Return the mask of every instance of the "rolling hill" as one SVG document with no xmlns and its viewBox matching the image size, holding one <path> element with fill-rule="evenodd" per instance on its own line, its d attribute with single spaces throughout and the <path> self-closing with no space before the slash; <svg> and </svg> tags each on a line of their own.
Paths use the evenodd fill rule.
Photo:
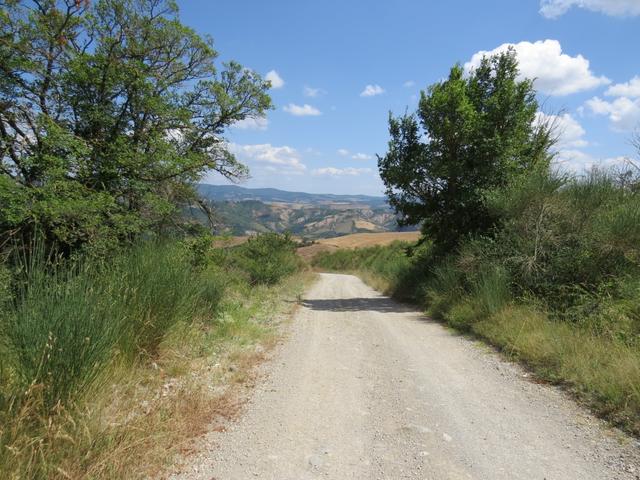
<svg viewBox="0 0 640 480">
<path fill-rule="evenodd" d="M 226 233 L 234 235 L 245 235 L 264 232 L 283 232 L 288 231 L 296 235 L 313 239 L 334 237 L 347 234 L 395 231 L 402 230 L 397 225 L 397 217 L 388 205 L 384 197 L 357 195 L 314 194 L 302 192 L 291 192 L 274 189 L 251 189 L 233 185 L 217 185 L 199 184 L 198 190 L 202 198 L 214 212 L 217 233 Z M 205 217 L 194 209 L 190 209 L 193 215 L 203 221 Z"/>
</svg>

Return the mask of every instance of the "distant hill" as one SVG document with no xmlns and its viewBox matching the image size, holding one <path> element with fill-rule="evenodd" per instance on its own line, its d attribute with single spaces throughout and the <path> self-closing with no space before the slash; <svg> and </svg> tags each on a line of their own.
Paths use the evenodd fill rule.
<svg viewBox="0 0 640 480">
<path fill-rule="evenodd" d="M 309 238 L 328 238 L 355 233 L 380 232 L 407 230 L 398 228 L 396 216 L 387 203 L 385 197 L 353 195 L 314 194 L 302 192 L 291 192 L 268 188 L 260 189 L 253 189 L 232 185 L 217 185 L 199 184 L 198 192 L 214 211 L 219 232 L 235 235 L 244 235 L 271 231 L 276 232 L 288 231 L 296 235 Z M 204 217 L 196 210 L 191 209 L 192 214 L 204 221 Z"/>
<path fill-rule="evenodd" d="M 292 192 L 280 190 L 272 188 L 247 188 L 234 185 L 221 185 L 199 184 L 198 191 L 204 198 L 215 201 L 234 201 L 257 200 L 262 202 L 303 203 L 318 205 L 321 204 L 333 204 L 337 203 L 356 204 L 364 204 L 374 208 L 388 208 L 385 196 L 350 195 L 318 194 L 300 192 Z"/>
</svg>

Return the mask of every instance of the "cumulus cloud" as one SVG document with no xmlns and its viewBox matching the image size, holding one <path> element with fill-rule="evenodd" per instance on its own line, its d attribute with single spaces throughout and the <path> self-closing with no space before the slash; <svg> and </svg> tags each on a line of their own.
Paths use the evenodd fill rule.
<svg viewBox="0 0 640 480">
<path fill-rule="evenodd" d="M 640 76 L 634 76 L 630 81 L 623 83 L 619 84 L 615 84 L 609 87 L 605 93 L 608 96 L 621 97 L 640 98 Z"/>
<path fill-rule="evenodd" d="M 584 129 L 577 120 L 574 119 L 570 114 L 566 113 L 559 115 L 549 115 L 539 111 L 536 115 L 536 121 L 539 123 L 545 123 L 553 127 L 558 138 L 557 149 L 563 149 L 578 148 L 587 146 L 588 144 L 584 137 L 586 133 Z"/>
<path fill-rule="evenodd" d="M 323 89 L 319 88 L 315 88 L 307 86 L 303 87 L 303 92 L 304 96 L 313 98 L 317 97 L 326 93 Z"/>
<path fill-rule="evenodd" d="M 376 84 L 374 85 L 366 85 L 364 89 L 360 94 L 361 97 L 369 97 L 383 94 L 385 91 L 382 87 Z"/>
<path fill-rule="evenodd" d="M 409 80 L 405 82 L 404 81 L 403 86 L 407 88 L 411 88 L 411 87 L 415 86 L 415 81 L 411 80 Z"/>
<path fill-rule="evenodd" d="M 321 112 L 316 108 L 310 105 L 306 104 L 301 106 L 296 104 L 291 103 L 282 108 L 287 112 L 292 115 L 297 116 L 316 116 L 321 115 Z"/>
<path fill-rule="evenodd" d="M 342 148 L 337 150 L 337 153 L 342 156 L 348 156 L 350 154 L 349 150 Z"/>
<path fill-rule="evenodd" d="M 467 72 L 479 66 L 483 56 L 488 56 L 506 51 L 509 47 L 513 47 L 517 54 L 521 78 L 535 79 L 535 85 L 538 90 L 549 95 L 560 96 L 570 94 L 595 88 L 602 85 L 609 84 L 610 80 L 603 76 L 595 76 L 591 70 L 589 61 L 581 55 L 573 57 L 562 52 L 562 48 L 558 40 L 545 40 L 532 43 L 525 41 L 516 44 L 506 43 L 490 51 L 480 51 L 473 55 L 470 61 L 464 64 Z"/>
<path fill-rule="evenodd" d="M 580 149 L 589 145 L 585 138 L 586 132 L 579 122 L 569 114 L 553 115 L 538 112 L 536 116 L 537 121 L 552 125 L 555 129 L 558 136 L 558 141 L 554 148 L 555 157 L 552 164 L 558 170 L 575 174 L 582 175 L 594 169 L 606 169 L 626 166 L 628 158 L 622 156 L 598 158 Z"/>
<path fill-rule="evenodd" d="M 232 125 L 234 129 L 235 128 L 246 130 L 266 130 L 268 126 L 269 122 L 266 117 L 248 117 L 244 119 L 237 122 Z"/>
<path fill-rule="evenodd" d="M 356 153 L 350 158 L 357 160 L 369 160 L 373 158 L 372 156 L 364 153 Z"/>
<path fill-rule="evenodd" d="M 573 7 L 584 8 L 591 11 L 602 13 L 612 16 L 633 16 L 640 15 L 640 2 L 637 0 L 541 0 L 540 14 L 548 18 L 557 18 L 565 13 Z"/>
<path fill-rule="evenodd" d="M 306 165 L 302 164 L 300 152 L 293 148 L 288 146 L 274 146 L 270 144 L 257 144 L 243 145 L 231 143 L 229 149 L 241 162 L 250 164 L 266 166 L 270 171 L 276 171 L 288 174 L 302 174 L 306 169 Z"/>
<path fill-rule="evenodd" d="M 632 99 L 627 97 L 619 97 L 610 102 L 597 97 L 594 97 L 585 103 L 586 106 L 593 114 L 607 116 L 613 129 L 621 132 L 633 130 L 640 125 L 640 97 L 636 99 Z"/>
<path fill-rule="evenodd" d="M 604 170 L 612 168 L 628 166 L 629 158 L 622 156 L 603 158 L 597 158 L 580 150 L 569 149 L 558 152 L 554 160 L 553 166 L 557 169 L 576 174 L 583 174 L 595 169 L 602 169 Z"/>
<path fill-rule="evenodd" d="M 271 82 L 271 86 L 273 89 L 277 89 L 282 88 L 285 84 L 284 80 L 283 80 L 276 70 L 271 70 L 266 74 L 265 79 Z"/>
<path fill-rule="evenodd" d="M 367 168 L 357 168 L 349 167 L 345 168 L 327 167 L 322 168 L 313 169 L 312 174 L 316 176 L 331 176 L 335 177 L 340 176 L 357 176 L 362 174 L 371 173 L 373 169 Z"/>
</svg>

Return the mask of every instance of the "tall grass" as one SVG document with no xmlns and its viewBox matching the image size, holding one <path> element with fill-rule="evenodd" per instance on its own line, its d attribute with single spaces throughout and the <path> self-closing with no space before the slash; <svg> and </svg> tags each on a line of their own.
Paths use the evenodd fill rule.
<svg viewBox="0 0 640 480">
<path fill-rule="evenodd" d="M 135 420 L 139 412 L 114 412 L 114 416 L 124 418 L 122 426 L 106 427 L 100 417 L 106 409 L 116 408 L 102 401 L 127 385 L 138 370 L 164 361 L 163 346 L 171 342 L 177 350 L 189 349 L 179 343 L 207 337 L 214 344 L 229 338 L 258 338 L 262 331 L 253 326 L 250 317 L 254 311 L 245 307 L 248 299 L 257 296 L 261 284 L 274 284 L 295 272 L 299 266 L 293 250 L 287 243 L 274 238 L 258 239 L 252 245 L 270 246 L 274 257 L 285 260 L 285 269 L 276 270 L 266 258 L 254 258 L 250 269 L 243 269 L 248 247 L 221 250 L 212 248 L 210 239 L 205 240 L 207 247 L 202 250 L 202 242 L 147 242 L 101 262 L 91 257 L 72 261 L 55 261 L 37 252 L 16 269 L 12 279 L 5 273 L 0 282 L 0 478 L 64 478 L 68 472 L 95 469 L 105 473 L 110 467 L 93 465 L 95 461 L 118 462 L 113 458 L 105 460 L 104 450 L 114 445 L 125 448 L 128 441 L 139 442 L 139 435 L 129 429 L 147 429 Z M 134 403 L 118 400 L 124 408 L 138 408 Z M 134 398 L 140 388 L 133 383 L 129 388 Z M 166 406 L 163 411 L 180 416 L 173 408 Z M 256 280 L 262 269 L 266 274 Z"/>
<path fill-rule="evenodd" d="M 131 363 L 140 355 L 153 355 L 164 336 L 176 323 L 195 320 L 203 310 L 212 307 L 211 300 L 220 296 L 221 284 L 200 283 L 176 245 L 154 243 L 138 246 L 107 265 L 85 260 L 70 266 L 64 264 L 50 265 L 44 255 L 36 255 L 24 268 L 25 281 L 20 282 L 13 308 L 5 314 L 2 333 L 10 356 L 13 390 L 23 393 L 36 384 L 43 394 L 43 407 L 47 409 L 82 394 L 114 360 L 122 356 Z"/>
</svg>

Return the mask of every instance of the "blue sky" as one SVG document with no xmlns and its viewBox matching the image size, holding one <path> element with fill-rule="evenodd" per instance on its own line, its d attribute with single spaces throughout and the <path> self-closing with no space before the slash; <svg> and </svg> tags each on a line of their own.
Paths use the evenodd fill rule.
<svg viewBox="0 0 640 480">
<path fill-rule="evenodd" d="M 615 164 L 635 155 L 629 142 L 632 132 L 640 123 L 640 0 L 451 0 L 446 2 L 426 0 L 328 0 L 317 2 L 295 0 L 214 2 L 207 0 L 180 0 L 182 20 L 202 34 L 211 34 L 222 61 L 233 59 L 273 79 L 272 97 L 276 108 L 265 119 L 250 120 L 228 131 L 227 138 L 236 156 L 250 167 L 252 178 L 242 185 L 324 193 L 382 194 L 384 188 L 377 174 L 375 154 L 384 154 L 388 140 L 387 119 L 389 110 L 396 114 L 415 109 L 420 90 L 445 77 L 456 61 L 471 67 L 481 54 L 515 43 L 523 73 L 536 78 L 543 115 L 555 114 L 562 133 L 558 156 L 560 166 L 578 171 L 586 166 Z M 214 175 L 207 177 L 208 183 L 226 183 Z"/>
</svg>

